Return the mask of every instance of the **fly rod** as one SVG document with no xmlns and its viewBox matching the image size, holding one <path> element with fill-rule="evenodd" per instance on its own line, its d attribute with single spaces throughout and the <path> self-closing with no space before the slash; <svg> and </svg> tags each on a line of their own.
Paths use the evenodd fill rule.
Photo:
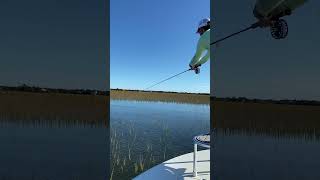
<svg viewBox="0 0 320 180">
<path fill-rule="evenodd" d="M 192 68 L 188 69 L 184 71 L 174 75 L 161 81 L 156 83 L 151 86 L 150 86 L 143 90 L 147 90 L 157 85 L 169 80 L 180 75 L 189 71 L 193 69 L 190 69 Z"/>
<path fill-rule="evenodd" d="M 254 29 L 260 26 L 260 23 L 258 22 L 256 23 L 255 23 L 248 27 L 242 30 L 229 35 L 225 37 L 211 43 L 210 45 L 212 45 L 220 42 L 230 38 L 243 32 L 247 31 L 251 29 Z"/>
</svg>

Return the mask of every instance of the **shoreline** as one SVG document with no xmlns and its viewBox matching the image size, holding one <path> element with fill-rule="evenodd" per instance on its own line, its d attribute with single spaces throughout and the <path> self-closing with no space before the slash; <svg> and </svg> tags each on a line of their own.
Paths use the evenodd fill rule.
<svg viewBox="0 0 320 180">
<path fill-rule="evenodd" d="M 282 101 L 264 100 L 252 100 L 237 98 L 213 98 L 208 94 L 175 93 L 173 92 L 154 92 L 118 90 L 110 90 L 110 96 L 102 95 L 83 94 L 43 93 L 16 91 L 0 91 L 0 123 L 11 122 L 38 122 L 68 122 L 69 125 L 75 122 L 86 125 L 96 125 L 102 127 L 108 127 L 109 125 L 110 104 L 109 102 L 110 98 L 114 100 L 126 100 L 166 102 L 209 105 L 212 119 L 211 124 L 211 128 L 291 128 L 295 129 L 308 128 L 320 128 L 320 107 L 317 101 L 294 101 L 286 100 Z"/>
<path fill-rule="evenodd" d="M 209 94 L 202 94 L 182 93 L 169 92 L 151 91 L 144 91 L 124 90 L 113 90 L 113 88 L 110 92 L 110 98 L 114 100 L 126 100 L 145 101 L 170 102 L 181 103 L 198 104 L 202 104 L 209 105 L 210 101 L 210 97 Z"/>
<path fill-rule="evenodd" d="M 302 100 L 292 99 L 281 99 L 277 100 L 271 99 L 260 99 L 241 97 L 213 97 L 208 93 L 196 93 L 178 92 L 156 91 L 131 90 L 122 89 L 110 89 L 110 98 L 117 100 L 125 100 L 148 101 L 152 101 L 175 102 L 179 103 L 202 104 L 209 104 L 213 102 L 224 102 L 248 104 L 268 104 L 281 105 L 316 106 L 320 106 L 320 101 L 312 100 L 306 100 L 300 99 Z"/>
</svg>

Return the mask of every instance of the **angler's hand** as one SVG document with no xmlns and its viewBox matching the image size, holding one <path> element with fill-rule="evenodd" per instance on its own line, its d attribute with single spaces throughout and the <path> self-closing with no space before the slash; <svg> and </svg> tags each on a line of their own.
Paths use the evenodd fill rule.
<svg viewBox="0 0 320 180">
<path fill-rule="evenodd" d="M 193 66 L 189 64 L 189 66 L 191 70 L 195 70 L 202 65 L 195 65 Z"/>
<path fill-rule="evenodd" d="M 200 72 L 200 68 L 198 68 L 202 65 L 193 65 L 195 66 L 189 65 L 190 69 L 190 70 L 194 70 L 196 74 L 199 74 Z"/>
</svg>

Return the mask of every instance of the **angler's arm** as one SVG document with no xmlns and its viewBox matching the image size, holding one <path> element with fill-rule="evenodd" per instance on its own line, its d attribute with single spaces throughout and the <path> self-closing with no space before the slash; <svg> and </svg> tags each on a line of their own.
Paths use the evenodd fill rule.
<svg viewBox="0 0 320 180">
<path fill-rule="evenodd" d="M 201 58 L 196 64 L 197 65 L 201 65 L 207 62 L 210 58 L 210 52 L 208 49 L 206 55 Z"/>
<path fill-rule="evenodd" d="M 202 54 L 205 49 L 203 48 L 202 47 L 200 43 L 200 40 L 197 45 L 197 49 L 195 54 L 193 58 L 192 59 L 189 64 L 192 66 L 193 66 L 197 65 L 199 60 L 200 60 Z"/>
</svg>

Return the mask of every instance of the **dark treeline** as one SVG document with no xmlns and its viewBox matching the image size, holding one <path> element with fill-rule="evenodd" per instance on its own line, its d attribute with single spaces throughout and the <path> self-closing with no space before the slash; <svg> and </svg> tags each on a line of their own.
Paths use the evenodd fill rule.
<svg viewBox="0 0 320 180">
<path fill-rule="evenodd" d="M 95 90 L 89 89 L 70 89 L 52 88 L 46 88 L 42 87 L 32 86 L 26 84 L 22 84 L 22 85 L 14 87 L 6 86 L 0 86 L 0 92 L 13 91 L 29 92 L 46 93 L 56 93 L 71 94 L 75 94 L 92 95 L 108 95 L 110 94 L 106 91 Z"/>
<path fill-rule="evenodd" d="M 320 105 L 320 101 L 310 100 L 293 100 L 285 99 L 281 100 L 265 99 L 251 99 L 244 97 L 223 97 L 225 98 L 217 97 L 213 97 L 212 99 L 217 101 L 232 102 L 255 103 L 261 103 L 284 104 L 301 105 L 309 105 L 318 106 Z"/>
<path fill-rule="evenodd" d="M 112 89 L 110 90 L 117 91 L 126 91 L 131 92 L 129 91 L 134 92 L 148 92 L 153 93 L 151 92 L 164 93 L 170 93 L 185 94 L 194 94 L 205 95 L 209 95 L 209 93 L 194 93 L 182 92 L 166 91 L 157 91 L 147 90 L 149 91 L 143 90 L 135 90 L 127 89 L 123 89 L 115 88 L 117 89 Z"/>
</svg>

